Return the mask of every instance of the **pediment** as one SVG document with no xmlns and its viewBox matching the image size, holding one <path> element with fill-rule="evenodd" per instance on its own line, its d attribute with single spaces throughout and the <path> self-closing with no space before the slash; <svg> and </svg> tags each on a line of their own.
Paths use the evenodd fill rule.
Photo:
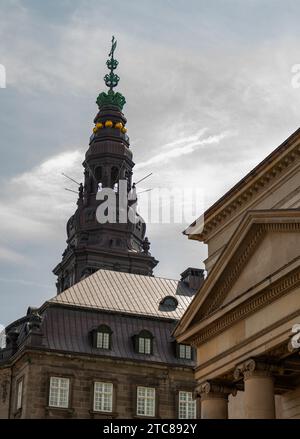
<svg viewBox="0 0 300 439">
<path fill-rule="evenodd" d="M 288 209 L 286 210 L 273 210 L 249 211 L 245 216 L 234 234 L 229 241 L 192 303 L 189 307 L 182 319 L 176 333 L 181 333 L 230 303 L 236 300 L 264 280 L 271 278 L 273 274 L 281 270 L 283 266 L 289 263 L 300 255 L 300 211 L 296 209 Z"/>
<path fill-rule="evenodd" d="M 237 279 L 231 286 L 224 299 L 218 306 L 224 306 L 243 294 L 248 290 L 252 288 L 282 269 L 283 265 L 289 264 L 293 260 L 300 254 L 300 233 L 291 229 L 287 234 L 287 230 L 281 230 L 278 226 L 273 232 L 272 227 L 263 226 L 266 231 L 257 242 L 252 254 L 246 262 L 241 270 Z"/>
</svg>

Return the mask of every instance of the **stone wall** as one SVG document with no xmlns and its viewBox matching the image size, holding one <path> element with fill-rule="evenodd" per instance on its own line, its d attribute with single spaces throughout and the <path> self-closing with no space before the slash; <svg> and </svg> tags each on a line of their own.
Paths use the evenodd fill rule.
<svg viewBox="0 0 300 439">
<path fill-rule="evenodd" d="M 10 390 L 11 376 L 11 372 L 10 368 L 2 368 L 4 369 L 0 369 L 0 419 L 7 419 L 9 416 L 9 408 Z"/>
<path fill-rule="evenodd" d="M 300 419 L 300 386 L 296 389 L 285 394 L 281 397 L 281 403 L 282 417 L 286 419 Z"/>
<path fill-rule="evenodd" d="M 83 357 L 58 354 L 36 353 L 27 354 L 16 364 L 12 386 L 11 411 L 11 418 L 102 418 L 132 418 L 136 417 L 136 389 L 138 385 L 156 387 L 157 403 L 156 418 L 178 418 L 177 403 L 179 390 L 193 391 L 195 386 L 192 369 L 145 363 L 114 360 L 103 358 Z M 70 407 L 66 409 L 48 408 L 49 386 L 50 376 L 58 376 L 69 377 L 71 381 L 70 398 Z M 113 414 L 103 414 L 93 412 L 93 382 L 102 381 L 114 383 L 114 395 Z M 21 411 L 16 411 L 16 392 L 17 382 L 23 374 L 24 378 L 23 406 Z"/>
</svg>

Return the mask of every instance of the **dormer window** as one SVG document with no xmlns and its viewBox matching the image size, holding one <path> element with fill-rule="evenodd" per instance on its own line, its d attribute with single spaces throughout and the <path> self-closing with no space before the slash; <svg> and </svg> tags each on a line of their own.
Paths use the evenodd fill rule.
<svg viewBox="0 0 300 439">
<path fill-rule="evenodd" d="M 112 332 L 111 328 L 106 325 L 100 325 L 97 329 L 93 331 L 93 346 L 98 349 L 109 350 L 111 349 L 111 344 Z"/>
<path fill-rule="evenodd" d="M 177 347 L 177 357 L 181 359 L 185 359 L 190 360 L 192 359 L 192 349 L 190 345 L 180 344 L 178 344 Z"/>
<path fill-rule="evenodd" d="M 144 330 L 134 337 L 135 347 L 136 354 L 137 353 L 142 354 L 149 355 L 153 354 L 153 335 L 148 331 Z"/>
<path fill-rule="evenodd" d="M 94 173 L 97 184 L 97 192 L 101 191 L 102 189 L 102 179 L 103 175 L 102 171 L 102 167 L 98 167 L 95 169 L 95 173 Z"/>
<path fill-rule="evenodd" d="M 160 306 L 166 309 L 167 310 L 174 310 L 176 309 L 178 305 L 178 299 L 172 296 L 165 296 L 160 302 Z"/>
</svg>

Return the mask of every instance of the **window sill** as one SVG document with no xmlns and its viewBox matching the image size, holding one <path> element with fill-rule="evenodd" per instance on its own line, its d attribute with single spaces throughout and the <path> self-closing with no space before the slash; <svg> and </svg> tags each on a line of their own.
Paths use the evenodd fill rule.
<svg viewBox="0 0 300 439">
<path fill-rule="evenodd" d="M 117 418 L 118 414 L 117 412 L 108 412 L 100 411 L 90 410 L 89 412 L 91 416 L 91 418 L 106 419 L 112 419 Z"/>
<path fill-rule="evenodd" d="M 75 411 L 73 408 L 53 407 L 51 406 L 46 406 L 45 408 L 46 414 L 52 413 L 56 413 L 67 414 L 71 418 Z"/>
<path fill-rule="evenodd" d="M 160 417 L 155 415 L 153 416 L 137 415 L 133 415 L 133 418 L 136 419 L 160 419 Z"/>
</svg>

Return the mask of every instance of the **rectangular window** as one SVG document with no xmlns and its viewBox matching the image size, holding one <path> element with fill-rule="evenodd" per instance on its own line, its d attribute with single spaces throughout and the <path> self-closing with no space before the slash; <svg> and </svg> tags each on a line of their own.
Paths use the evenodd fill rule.
<svg viewBox="0 0 300 439">
<path fill-rule="evenodd" d="M 20 379 L 17 383 L 17 390 L 16 394 L 17 398 L 16 403 L 16 409 L 18 410 L 22 408 L 22 404 L 23 390 L 23 379 Z"/>
<path fill-rule="evenodd" d="M 151 339 L 149 338 L 139 337 L 139 341 L 138 352 L 140 353 L 147 354 L 151 354 Z"/>
<path fill-rule="evenodd" d="M 184 359 L 191 359 L 192 355 L 192 351 L 191 346 L 182 344 L 179 344 L 179 358 Z"/>
<path fill-rule="evenodd" d="M 96 344 L 97 348 L 108 349 L 109 349 L 110 339 L 110 334 L 105 332 L 97 332 L 97 339 Z"/>
<path fill-rule="evenodd" d="M 56 407 L 64 408 L 68 408 L 69 404 L 69 392 L 70 380 L 67 378 L 55 377 L 51 377 L 50 380 L 49 402 L 49 406 Z"/>
<path fill-rule="evenodd" d="M 196 400 L 193 400 L 192 396 L 192 392 L 180 391 L 179 394 L 179 419 L 195 419 L 196 417 Z"/>
<path fill-rule="evenodd" d="M 154 417 L 155 415 L 155 388 L 145 387 L 137 387 L 137 415 L 144 416 L 149 416 Z"/>
<path fill-rule="evenodd" d="M 112 412 L 113 404 L 113 384 L 111 383 L 95 382 L 94 385 L 94 411 L 111 412 Z"/>
</svg>

